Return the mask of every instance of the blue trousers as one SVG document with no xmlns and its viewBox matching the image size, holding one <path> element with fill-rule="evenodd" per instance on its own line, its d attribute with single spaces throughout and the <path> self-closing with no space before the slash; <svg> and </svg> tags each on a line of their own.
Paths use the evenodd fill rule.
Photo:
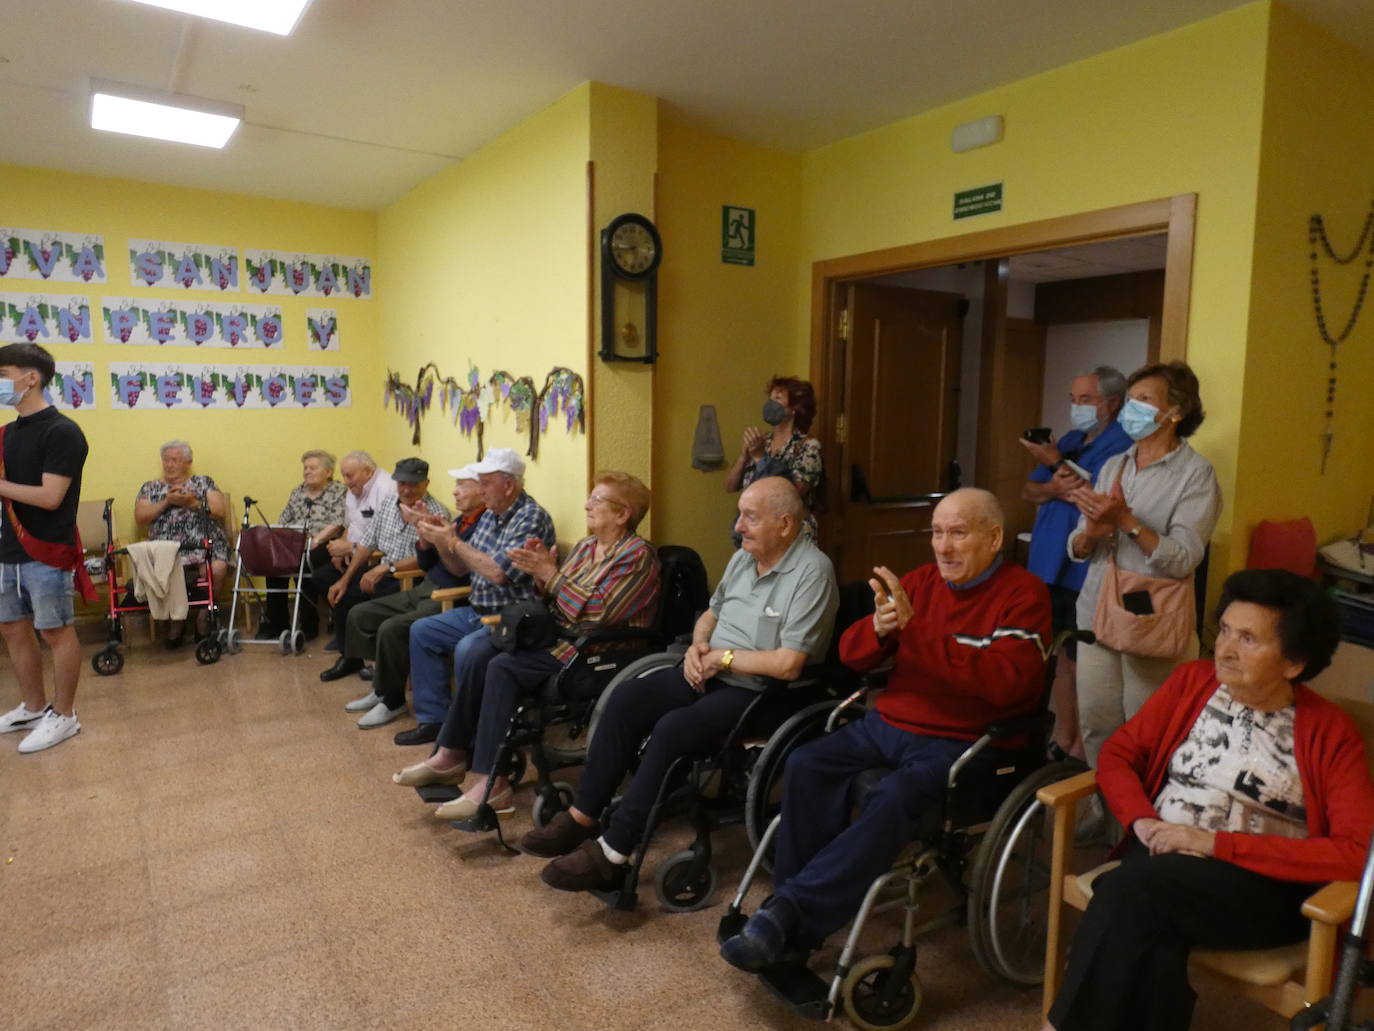
<svg viewBox="0 0 1374 1031">
<path fill-rule="evenodd" d="M 638 846 L 657 793 L 671 763 L 681 755 L 707 752 L 722 742 L 758 694 L 752 690 L 708 680 L 705 693 L 697 693 L 685 680 L 681 667 L 673 666 L 616 689 L 600 717 L 574 801 L 576 809 L 598 819 L 635 758 L 646 735 L 650 738 L 639 766 L 604 832 L 605 841 L 616 851 L 628 855 Z"/>
<path fill-rule="evenodd" d="M 781 822 L 776 839 L 774 871 L 775 896 L 790 901 L 798 914 L 797 940 L 804 947 L 815 947 L 854 916 L 873 879 L 886 872 L 904 847 L 913 840 L 923 811 L 943 797 L 949 768 L 971 742 L 918 735 L 890 725 L 874 710 L 863 718 L 800 748 L 790 756 L 785 767 Z M 869 795 L 851 823 L 850 784 L 859 773 L 876 767 L 894 770 Z"/>
<path fill-rule="evenodd" d="M 468 606 L 462 606 L 418 620 L 411 625 L 409 640 L 412 701 L 417 722 L 423 724 L 443 724 L 450 705 L 450 660 L 453 669 L 461 671 L 468 663 L 468 657 L 489 635 L 488 629 L 480 623 L 480 615 Z"/>
<path fill-rule="evenodd" d="M 531 650 L 508 652 L 497 650 L 492 643 L 490 633 L 477 637 L 462 663 L 456 663 L 456 690 L 438 739 L 439 746 L 468 751 L 469 769 L 478 774 L 489 774 L 522 694 L 539 685 L 561 669 L 562 664 L 547 651 Z"/>
</svg>

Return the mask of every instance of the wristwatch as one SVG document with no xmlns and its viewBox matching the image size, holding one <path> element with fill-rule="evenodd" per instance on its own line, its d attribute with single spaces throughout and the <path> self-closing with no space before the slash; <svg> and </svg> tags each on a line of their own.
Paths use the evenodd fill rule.
<svg viewBox="0 0 1374 1031">
<path fill-rule="evenodd" d="M 393 562 L 388 565 L 388 573 L 395 577 L 397 570 L 397 565 Z"/>
<path fill-rule="evenodd" d="M 735 657 L 735 653 L 733 649 L 726 649 L 723 654 L 720 661 L 720 669 L 727 672 L 730 671 Z"/>
<path fill-rule="evenodd" d="M 1129 530 L 1125 531 L 1126 536 L 1133 540 L 1138 539 L 1144 528 L 1144 523 L 1138 523 L 1135 527 Z"/>
</svg>

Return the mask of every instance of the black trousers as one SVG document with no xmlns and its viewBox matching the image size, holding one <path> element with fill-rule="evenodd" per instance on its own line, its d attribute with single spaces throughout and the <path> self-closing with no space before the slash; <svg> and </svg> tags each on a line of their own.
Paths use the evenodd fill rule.
<svg viewBox="0 0 1374 1031">
<path fill-rule="evenodd" d="M 1187 1031 L 1196 997 L 1187 978 L 1188 953 L 1194 946 L 1233 950 L 1275 947 L 1303 940 L 1310 926 L 1299 910 L 1317 886 L 1276 880 L 1218 859 L 1172 854 L 1152 856 L 1138 840 L 1131 838 L 1121 866 L 1097 879 L 1090 904 L 1072 944 L 1064 985 L 1048 1016 L 1055 1031 Z"/>
<path fill-rule="evenodd" d="M 321 545 L 311 551 L 306 575 L 299 583 L 301 594 L 299 616 L 299 626 L 308 640 L 317 636 L 319 629 L 318 601 L 322 593 L 317 587 L 314 574 L 323 566 L 327 566 L 337 574 L 330 563 L 327 545 Z M 265 596 L 264 621 L 270 629 L 278 633 L 291 627 L 291 606 L 295 600 L 286 594 L 270 593 Z M 268 577 L 264 583 L 269 590 L 284 590 L 290 585 L 290 577 Z"/>
<path fill-rule="evenodd" d="M 388 573 L 381 577 L 372 593 L 364 593 L 358 584 L 364 572 L 360 571 L 353 579 L 338 602 L 332 608 L 335 637 L 341 645 L 344 639 L 348 616 L 353 607 L 369 600 L 397 593 L 400 589 L 400 583 Z M 329 589 L 342 578 L 342 572 L 329 561 L 315 568 L 311 578 L 315 590 L 322 596 L 327 595 Z"/>
<path fill-rule="evenodd" d="M 699 694 L 686 682 L 681 667 L 671 667 L 615 690 L 600 718 L 573 805 L 585 814 L 599 818 L 630 767 L 646 734 L 650 739 L 641 763 L 603 835 L 615 851 L 629 855 L 638 845 L 655 798 L 669 766 L 678 756 L 707 751 L 724 740 L 758 693 L 708 679 L 705 693 Z"/>
<path fill-rule="evenodd" d="M 342 654 L 348 658 L 375 659 L 373 690 L 392 710 L 404 706 L 406 685 L 410 672 L 409 633 L 412 624 L 423 617 L 439 613 L 441 604 L 430 600 L 430 595 L 436 588 L 432 581 L 426 579 L 413 588 L 381 597 L 371 597 L 349 610 L 343 637 Z"/>
</svg>

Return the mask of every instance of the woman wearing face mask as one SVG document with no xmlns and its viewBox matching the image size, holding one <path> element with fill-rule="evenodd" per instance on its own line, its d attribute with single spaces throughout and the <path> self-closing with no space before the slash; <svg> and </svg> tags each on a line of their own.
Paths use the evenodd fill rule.
<svg viewBox="0 0 1374 1031">
<path fill-rule="evenodd" d="M 1184 362 L 1144 366 L 1128 379 L 1127 400 L 1117 420 L 1135 444 L 1103 465 L 1093 488 L 1080 487 L 1068 496 L 1082 514 L 1066 545 L 1071 559 L 1091 562 L 1076 606 L 1079 627 L 1093 628 L 1104 578 L 1112 558 L 1120 570 L 1155 577 L 1190 581 L 1216 524 L 1222 502 L 1213 466 L 1186 442 L 1205 418 L 1196 376 Z M 1078 645 L 1077 690 L 1084 747 L 1089 764 L 1095 767 L 1104 740 L 1136 713 L 1179 663 L 1198 657 L 1197 635 L 1193 634 L 1179 655 L 1150 658 L 1115 650 L 1102 644 Z"/>
<path fill-rule="evenodd" d="M 755 481 L 770 476 L 784 476 L 794 483 L 809 511 L 804 531 L 816 536 L 816 520 L 811 508 L 821 498 L 823 475 L 820 441 L 806 435 L 816 415 L 816 399 L 814 389 L 808 381 L 787 377 L 774 377 L 767 386 L 768 398 L 762 410 L 762 420 L 772 428 L 771 433 L 751 425 L 744 430 L 741 454 L 727 473 L 726 493 L 739 492 Z M 740 535 L 733 534 L 735 546 L 740 546 Z"/>
</svg>

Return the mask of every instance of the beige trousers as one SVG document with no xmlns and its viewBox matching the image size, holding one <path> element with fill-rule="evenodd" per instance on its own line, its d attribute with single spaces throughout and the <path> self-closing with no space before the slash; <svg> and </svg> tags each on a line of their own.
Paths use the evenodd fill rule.
<svg viewBox="0 0 1374 1031">
<path fill-rule="evenodd" d="M 1102 744 L 1114 731 L 1138 712 L 1153 693 L 1179 664 L 1197 658 L 1199 650 L 1198 640 L 1194 634 L 1185 653 L 1175 658 L 1148 658 L 1122 653 L 1101 645 L 1078 644 L 1076 680 L 1080 724 L 1087 761 L 1095 769 Z"/>
</svg>

